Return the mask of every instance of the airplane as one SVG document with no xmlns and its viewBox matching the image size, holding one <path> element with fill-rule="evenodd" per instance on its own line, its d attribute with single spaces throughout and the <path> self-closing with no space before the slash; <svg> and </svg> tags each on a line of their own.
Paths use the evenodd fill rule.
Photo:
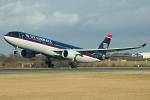
<svg viewBox="0 0 150 100">
<path fill-rule="evenodd" d="M 10 44 L 15 47 L 15 49 L 14 54 L 18 54 L 18 53 L 17 49 L 19 48 L 24 49 L 21 51 L 21 55 L 26 58 L 32 58 L 36 56 L 38 54 L 42 54 L 46 56 L 48 61 L 44 62 L 48 65 L 49 69 L 51 66 L 53 69 L 54 65 L 51 62 L 50 58 L 61 59 L 66 59 L 70 60 L 69 66 L 70 64 L 71 66 L 71 68 L 77 68 L 76 62 L 85 63 L 98 62 L 107 59 L 109 59 L 109 56 L 110 52 L 120 51 L 124 50 L 137 49 L 145 46 L 147 43 L 144 44 L 140 46 L 134 47 L 118 48 L 114 48 L 108 49 L 110 43 L 112 38 L 112 35 L 108 34 L 106 38 L 103 41 L 98 47 L 97 49 L 85 49 L 75 46 L 63 43 L 49 39 L 34 35 L 23 32 L 15 31 L 11 31 L 13 32 L 10 32 L 5 35 L 4 34 L 4 39 Z"/>
</svg>

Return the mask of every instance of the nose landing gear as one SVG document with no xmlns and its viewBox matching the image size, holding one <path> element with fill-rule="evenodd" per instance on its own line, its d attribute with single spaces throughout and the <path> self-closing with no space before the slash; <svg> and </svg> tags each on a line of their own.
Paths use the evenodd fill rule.
<svg viewBox="0 0 150 100">
<path fill-rule="evenodd" d="M 15 46 L 15 49 L 14 54 L 18 54 L 17 48 L 18 50 L 18 46 Z"/>
</svg>

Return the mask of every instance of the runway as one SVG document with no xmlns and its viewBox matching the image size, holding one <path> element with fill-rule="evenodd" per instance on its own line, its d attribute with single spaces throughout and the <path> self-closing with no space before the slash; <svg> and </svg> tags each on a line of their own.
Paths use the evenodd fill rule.
<svg viewBox="0 0 150 100">
<path fill-rule="evenodd" d="M 54 68 L 52 69 L 2 69 L 0 70 L 0 74 L 20 74 L 35 73 L 59 73 L 74 72 L 113 72 L 117 71 L 115 72 L 120 71 L 150 71 L 150 68 L 79 68 L 75 69 L 67 68 Z"/>
</svg>

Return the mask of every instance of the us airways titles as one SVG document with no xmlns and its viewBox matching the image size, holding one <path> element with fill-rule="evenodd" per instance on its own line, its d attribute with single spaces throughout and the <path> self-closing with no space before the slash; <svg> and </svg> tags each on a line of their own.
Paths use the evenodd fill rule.
<svg viewBox="0 0 150 100">
<path fill-rule="evenodd" d="M 43 43 L 46 44 L 53 46 L 56 46 L 60 48 L 68 49 L 68 48 L 61 45 L 58 44 L 60 43 L 55 43 L 55 41 L 52 42 L 52 40 L 40 37 L 28 34 L 23 34 L 22 33 L 22 38 L 29 39 L 34 41 L 38 41 Z M 25 37 L 23 36 L 25 35 Z"/>
<path fill-rule="evenodd" d="M 53 45 L 53 44 L 51 40 L 40 37 L 35 36 L 33 35 L 25 34 L 25 38 L 35 40 L 42 42 L 40 41 L 45 42 L 47 42 L 49 44 Z"/>
</svg>

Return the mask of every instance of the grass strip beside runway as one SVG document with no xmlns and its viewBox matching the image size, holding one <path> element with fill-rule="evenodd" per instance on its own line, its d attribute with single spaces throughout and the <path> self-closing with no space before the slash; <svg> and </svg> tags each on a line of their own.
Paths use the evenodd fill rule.
<svg viewBox="0 0 150 100">
<path fill-rule="evenodd" d="M 150 73 L 147 71 L 142 71 L 138 72 L 80 72 L 72 73 L 57 73 L 29 74 L 1 74 L 0 77 L 0 100 L 149 100 L 150 98 Z"/>
</svg>

